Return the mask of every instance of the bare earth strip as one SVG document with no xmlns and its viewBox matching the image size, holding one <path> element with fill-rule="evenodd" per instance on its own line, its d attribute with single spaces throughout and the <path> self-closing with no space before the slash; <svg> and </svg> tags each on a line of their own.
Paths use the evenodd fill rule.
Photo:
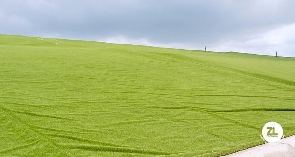
<svg viewBox="0 0 295 157">
<path fill-rule="evenodd" d="M 285 138 L 283 139 L 277 143 L 269 143 L 251 148 L 225 156 L 228 157 L 270 157 L 295 157 L 295 135 L 287 138 Z"/>
</svg>

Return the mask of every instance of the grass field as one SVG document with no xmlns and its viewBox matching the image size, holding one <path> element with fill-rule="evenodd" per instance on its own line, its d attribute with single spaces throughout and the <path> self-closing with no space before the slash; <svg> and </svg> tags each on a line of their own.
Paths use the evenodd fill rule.
<svg viewBox="0 0 295 157">
<path fill-rule="evenodd" d="M 295 133 L 295 59 L 234 53 L 218 53 L 158 48 L 141 46 L 121 45 L 93 42 L 0 35 L 0 156 L 157 156 L 218 156 L 264 143 L 260 137 L 262 128 L 266 122 L 275 121 L 281 124 L 287 137 Z"/>
</svg>

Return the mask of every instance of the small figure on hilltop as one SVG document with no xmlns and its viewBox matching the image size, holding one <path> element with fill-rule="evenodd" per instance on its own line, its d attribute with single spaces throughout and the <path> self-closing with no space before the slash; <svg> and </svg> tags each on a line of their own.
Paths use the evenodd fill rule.
<svg viewBox="0 0 295 157">
<path fill-rule="evenodd" d="M 205 47 L 205 53 L 206 51 L 206 45 Z"/>
<path fill-rule="evenodd" d="M 277 56 L 277 50 L 276 52 L 276 58 Z"/>
</svg>

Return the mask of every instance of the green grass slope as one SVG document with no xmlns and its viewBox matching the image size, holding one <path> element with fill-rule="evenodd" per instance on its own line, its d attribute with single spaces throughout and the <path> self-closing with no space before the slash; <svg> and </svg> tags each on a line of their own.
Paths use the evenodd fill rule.
<svg viewBox="0 0 295 157">
<path fill-rule="evenodd" d="M 270 121 L 275 121 L 281 124 L 287 136 L 295 134 L 295 69 L 295 59 L 232 53 L 217 53 L 158 48 L 139 46 L 121 45 L 92 42 L 0 35 L 0 156 L 177 156 L 216 156 L 232 152 L 263 143 L 260 136 L 263 125 Z"/>
</svg>

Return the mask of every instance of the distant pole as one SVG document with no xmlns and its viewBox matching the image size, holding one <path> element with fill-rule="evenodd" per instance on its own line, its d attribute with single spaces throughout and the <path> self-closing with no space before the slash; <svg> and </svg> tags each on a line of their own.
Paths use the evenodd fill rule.
<svg viewBox="0 0 295 157">
<path fill-rule="evenodd" d="M 206 51 L 206 45 L 205 47 L 205 53 Z"/>
<path fill-rule="evenodd" d="M 277 56 L 277 50 L 276 52 L 276 58 Z"/>
</svg>

